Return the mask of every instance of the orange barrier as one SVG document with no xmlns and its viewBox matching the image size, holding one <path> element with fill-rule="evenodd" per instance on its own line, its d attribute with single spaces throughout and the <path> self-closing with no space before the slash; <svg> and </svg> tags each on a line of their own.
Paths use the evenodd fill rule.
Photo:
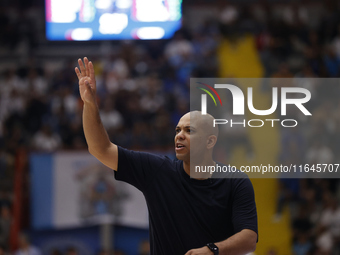
<svg viewBox="0 0 340 255">
<path fill-rule="evenodd" d="M 18 248 L 18 238 L 22 225 L 22 221 L 23 213 L 22 215 L 23 195 L 24 175 L 27 164 L 27 151 L 23 148 L 19 148 L 16 154 L 15 165 L 14 186 L 14 198 L 12 212 L 13 210 L 13 218 L 10 235 L 10 249 L 13 251 Z"/>
</svg>

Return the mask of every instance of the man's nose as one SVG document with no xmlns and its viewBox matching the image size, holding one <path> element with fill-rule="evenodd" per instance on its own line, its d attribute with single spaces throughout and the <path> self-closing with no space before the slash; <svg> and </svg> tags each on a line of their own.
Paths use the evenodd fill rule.
<svg viewBox="0 0 340 255">
<path fill-rule="evenodd" d="M 181 131 L 177 133 L 176 138 L 183 139 L 185 138 L 184 133 L 185 132 Z"/>
</svg>

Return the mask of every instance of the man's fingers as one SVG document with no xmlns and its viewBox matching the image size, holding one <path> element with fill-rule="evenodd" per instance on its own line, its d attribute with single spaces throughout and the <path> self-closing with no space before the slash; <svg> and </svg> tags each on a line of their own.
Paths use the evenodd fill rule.
<svg viewBox="0 0 340 255">
<path fill-rule="evenodd" d="M 81 74 L 77 66 L 75 69 L 75 72 L 79 80 L 81 79 Z"/>
<path fill-rule="evenodd" d="M 89 76 L 89 68 L 88 64 L 89 62 L 87 57 L 84 57 L 84 61 L 85 67 L 86 76 Z"/>
<path fill-rule="evenodd" d="M 85 84 L 88 90 L 89 88 L 92 92 L 92 89 L 88 80 L 85 80 Z"/>
<path fill-rule="evenodd" d="M 93 63 L 90 61 L 88 65 L 89 67 L 89 73 L 91 80 L 94 84 L 94 86 L 96 82 L 95 79 L 95 74 L 94 70 Z"/>
<path fill-rule="evenodd" d="M 86 76 L 86 72 L 82 61 L 79 57 L 78 62 L 80 68 L 81 74 L 82 76 Z"/>
<path fill-rule="evenodd" d="M 82 78 L 85 78 L 85 85 L 90 91 L 88 92 L 92 93 L 96 90 L 96 86 L 95 75 L 93 64 L 91 61 L 89 61 L 87 57 L 84 57 L 83 61 L 79 58 L 78 60 L 79 68 L 77 67 L 76 66 L 75 71 L 77 75 L 79 80 Z"/>
<path fill-rule="evenodd" d="M 85 85 L 87 90 L 88 90 L 92 95 L 94 90 L 90 83 L 89 80 L 85 80 Z"/>
</svg>

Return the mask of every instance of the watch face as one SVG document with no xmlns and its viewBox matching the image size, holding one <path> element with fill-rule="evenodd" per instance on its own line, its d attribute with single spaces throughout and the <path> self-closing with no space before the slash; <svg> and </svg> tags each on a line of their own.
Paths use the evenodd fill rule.
<svg viewBox="0 0 340 255">
<path fill-rule="evenodd" d="M 219 250 L 217 246 L 213 243 L 208 243 L 207 245 L 210 250 L 213 251 L 214 253 L 215 254 L 219 254 L 214 252 L 219 252 L 217 251 L 219 251 Z"/>
</svg>

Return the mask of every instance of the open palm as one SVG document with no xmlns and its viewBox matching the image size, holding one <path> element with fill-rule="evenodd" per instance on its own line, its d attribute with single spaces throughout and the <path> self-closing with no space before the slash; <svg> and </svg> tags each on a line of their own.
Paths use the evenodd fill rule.
<svg viewBox="0 0 340 255">
<path fill-rule="evenodd" d="M 79 89 L 81 98 L 84 102 L 91 103 L 95 103 L 96 97 L 95 98 L 96 88 L 96 84 L 94 70 L 92 62 L 90 61 L 85 57 L 84 60 L 84 64 L 81 59 L 78 59 L 78 62 L 80 70 L 76 66 L 75 71 L 79 80 Z"/>
</svg>

